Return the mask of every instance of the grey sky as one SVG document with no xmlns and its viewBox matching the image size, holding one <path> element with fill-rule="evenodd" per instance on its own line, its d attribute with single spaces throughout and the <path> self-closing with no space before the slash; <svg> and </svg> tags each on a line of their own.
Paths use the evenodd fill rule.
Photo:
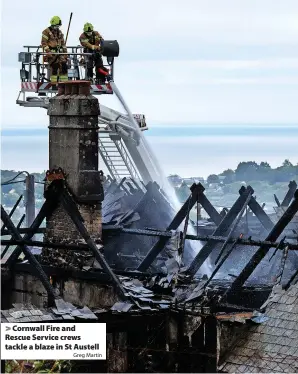
<svg viewBox="0 0 298 374">
<path fill-rule="evenodd" d="M 120 44 L 120 57 L 116 60 L 115 81 L 134 112 L 144 112 L 152 125 L 167 123 L 185 124 L 218 123 L 297 123 L 298 65 L 298 0 L 153 0 L 148 1 L 132 0 L 111 0 L 107 3 L 92 0 L 87 2 L 52 0 L 49 7 L 43 2 L 30 3 L 12 0 L 2 0 L 2 127 L 39 127 L 47 124 L 46 112 L 41 109 L 26 109 L 17 107 L 15 102 L 19 87 L 19 70 L 17 54 L 25 44 L 39 44 L 42 30 L 48 26 L 50 18 L 57 13 L 62 19 L 65 34 L 70 12 L 74 13 L 68 44 L 77 44 L 84 22 L 91 22 L 108 39 L 117 39 Z M 117 108 L 114 98 L 107 97 L 100 99 L 103 103 Z"/>
</svg>

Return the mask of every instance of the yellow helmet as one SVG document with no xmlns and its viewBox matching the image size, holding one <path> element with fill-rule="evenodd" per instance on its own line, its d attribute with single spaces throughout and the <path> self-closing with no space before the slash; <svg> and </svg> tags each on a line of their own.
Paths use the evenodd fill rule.
<svg viewBox="0 0 298 374">
<path fill-rule="evenodd" d="M 84 27 L 83 31 L 84 29 L 84 32 L 90 32 L 94 30 L 93 25 L 90 23 L 85 23 Z"/>
<path fill-rule="evenodd" d="M 50 22 L 51 26 L 61 26 L 62 24 L 61 20 L 59 16 L 55 16 L 51 18 Z"/>
</svg>

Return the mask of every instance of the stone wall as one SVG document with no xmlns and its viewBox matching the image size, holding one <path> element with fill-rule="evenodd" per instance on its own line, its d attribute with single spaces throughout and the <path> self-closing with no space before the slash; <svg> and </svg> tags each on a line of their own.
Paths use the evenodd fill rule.
<svg viewBox="0 0 298 374">
<path fill-rule="evenodd" d="M 54 242 L 61 243 L 73 243 L 80 242 L 82 238 L 71 218 L 64 209 L 61 205 L 54 211 L 52 216 L 47 220 L 47 228 L 45 236 L 45 240 L 50 240 Z M 84 224 L 91 237 L 96 241 L 101 238 L 102 232 L 102 223 L 101 204 L 88 205 L 84 204 L 80 204 L 78 207 L 83 219 L 84 219 Z"/>
<path fill-rule="evenodd" d="M 61 168 L 65 174 L 66 182 L 81 214 L 85 227 L 96 244 L 101 243 L 102 231 L 102 222 L 101 203 L 103 199 L 103 190 L 101 182 L 101 174 L 98 170 L 98 116 L 100 112 L 98 100 L 90 94 L 90 89 L 87 82 L 71 81 L 65 83 L 58 95 L 51 99 L 48 111 L 50 121 L 49 132 L 49 170 Z M 76 243 L 84 241 L 65 209 L 60 205 L 51 216 L 47 217 L 45 241 L 51 241 L 61 243 Z M 46 264 L 54 264 L 60 266 L 72 266 L 81 268 L 90 265 L 94 259 L 90 261 L 90 251 L 88 256 L 89 261 L 83 262 L 84 255 L 79 255 L 80 261 L 72 261 L 74 257 L 71 252 L 63 250 L 54 250 L 50 248 L 45 248 L 42 253 L 42 262 Z M 79 94 L 81 85 L 84 89 L 84 94 Z"/>
<path fill-rule="evenodd" d="M 90 308 L 111 308 L 119 299 L 112 285 L 104 284 L 100 284 L 97 282 L 85 281 L 77 279 L 70 279 L 66 281 L 56 281 L 54 286 L 59 289 L 61 297 L 66 301 L 82 307 L 86 305 Z M 13 290 L 9 292 L 10 304 L 15 303 L 30 303 L 38 307 L 44 307 L 48 300 L 48 296 L 45 289 L 39 279 L 29 274 L 24 274 L 20 273 L 15 275 L 12 286 Z"/>
</svg>

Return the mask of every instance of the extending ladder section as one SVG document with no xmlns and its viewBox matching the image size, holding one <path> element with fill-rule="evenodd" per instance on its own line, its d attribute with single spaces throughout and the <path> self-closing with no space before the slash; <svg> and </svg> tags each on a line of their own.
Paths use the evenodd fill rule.
<svg viewBox="0 0 298 374">
<path fill-rule="evenodd" d="M 139 174 L 133 162 L 132 161 L 120 135 L 110 130 L 100 130 L 99 135 L 99 152 L 109 172 L 113 178 L 119 181 L 125 177 L 130 178 L 137 180 L 141 179 Z"/>
</svg>

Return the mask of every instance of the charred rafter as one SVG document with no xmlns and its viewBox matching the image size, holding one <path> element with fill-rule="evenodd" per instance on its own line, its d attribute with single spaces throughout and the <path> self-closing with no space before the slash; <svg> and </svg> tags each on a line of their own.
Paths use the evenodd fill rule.
<svg viewBox="0 0 298 374">
<path fill-rule="evenodd" d="M 24 254 L 28 259 L 33 268 L 34 268 L 35 272 L 41 281 L 48 293 L 50 301 L 51 302 L 56 298 L 57 298 L 55 291 L 50 282 L 39 263 L 26 245 L 21 245 L 23 246 L 18 247 Z M 12 232 L 13 237 L 17 239 L 21 240 L 22 238 L 18 230 L 14 225 L 9 216 L 4 209 L 2 205 L 1 206 L 1 218 L 3 222 Z"/>
<path fill-rule="evenodd" d="M 247 203 L 248 197 L 252 195 L 254 191 L 249 185 L 244 193 L 240 195 L 232 207 L 216 229 L 213 234 L 214 237 L 218 235 L 223 236 L 241 211 L 243 207 Z M 214 240 L 210 240 L 204 245 L 198 254 L 197 254 L 187 270 L 187 273 L 194 276 L 205 261 L 209 256 L 215 247 L 218 242 Z"/>
<path fill-rule="evenodd" d="M 243 286 L 255 269 L 266 255 L 271 247 L 269 247 L 262 245 L 260 247 L 234 281 L 229 290 L 228 295 L 236 292 Z M 294 199 L 268 235 L 265 241 L 276 241 L 286 227 L 293 218 L 298 211 L 298 191 L 297 189 L 294 195 Z"/>
<path fill-rule="evenodd" d="M 23 251 L 26 257 L 32 262 L 32 266 L 38 271 L 38 274 L 49 294 L 51 294 L 51 289 L 46 282 L 50 284 L 45 276 L 39 263 L 28 248 L 22 242 L 30 241 L 43 221 L 45 217 L 49 217 L 61 202 L 65 210 L 69 215 L 78 230 L 86 242 L 89 248 L 93 253 L 96 259 L 105 271 L 111 278 L 120 296 L 124 300 L 126 299 L 125 292 L 119 280 L 106 261 L 86 229 L 83 223 L 83 219 L 78 209 L 67 188 L 65 181 L 62 179 L 52 180 L 45 194 L 45 201 L 43 205 L 30 228 L 30 232 L 26 234 L 23 239 L 18 230 L 14 226 L 4 209 L 1 205 L 1 217 L 4 224 L 9 230 L 15 239 L 21 242 L 23 244 L 17 246 L 10 254 L 6 262 L 7 267 L 11 267 L 15 264 L 21 253 Z"/>
<path fill-rule="evenodd" d="M 283 240 L 279 242 L 274 242 L 258 240 L 247 239 L 241 238 L 231 238 L 227 241 L 227 238 L 222 236 L 206 236 L 200 235 L 198 236 L 194 235 L 186 234 L 185 238 L 189 240 L 200 241 L 207 241 L 214 240 L 220 243 L 228 242 L 229 244 L 233 244 L 237 239 L 237 244 L 246 246 L 250 247 L 254 247 L 262 245 L 272 248 L 276 248 L 279 250 L 283 250 L 284 246 L 288 246 L 289 250 L 298 251 L 298 244 L 289 243 Z M 12 239 L 10 240 L 3 240 L 1 241 L 3 245 L 18 245 L 25 244 L 30 246 L 43 247 L 51 247 L 60 249 L 81 250 L 89 250 L 88 244 L 64 244 L 52 242 L 45 242 L 26 240 L 18 240 Z M 170 239 L 172 237 L 172 233 L 168 231 L 149 230 L 135 229 L 125 228 L 121 226 L 115 226 L 113 227 L 108 227 L 103 229 L 103 231 L 113 233 L 113 235 L 125 234 L 130 235 L 148 236 L 155 237 L 162 237 Z"/>
<path fill-rule="evenodd" d="M 187 216 L 188 212 L 192 209 L 197 202 L 201 204 L 213 221 L 217 224 L 221 222 L 222 218 L 219 213 L 218 213 L 204 194 L 205 187 L 200 183 L 198 184 L 193 184 L 190 189 L 191 191 L 191 195 L 183 205 L 174 218 L 166 230 L 169 231 L 173 230 L 177 230 L 180 225 Z M 143 271 L 147 270 L 149 266 L 153 263 L 157 256 L 163 249 L 169 240 L 161 237 L 155 245 L 150 249 L 148 253 L 144 259 L 138 267 L 138 271 Z"/>
</svg>

